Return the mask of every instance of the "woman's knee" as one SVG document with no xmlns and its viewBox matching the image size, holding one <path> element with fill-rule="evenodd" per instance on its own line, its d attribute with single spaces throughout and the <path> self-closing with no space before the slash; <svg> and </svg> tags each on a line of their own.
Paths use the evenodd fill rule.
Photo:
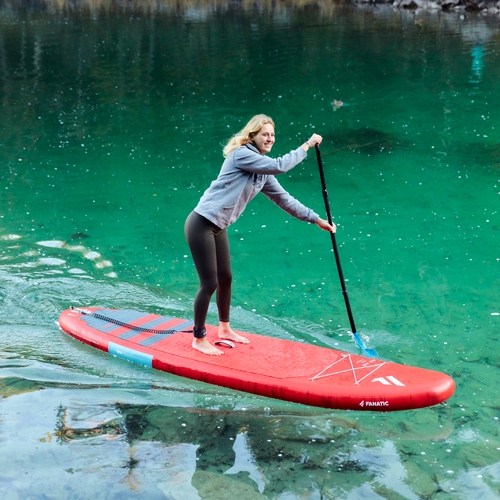
<svg viewBox="0 0 500 500">
<path fill-rule="evenodd" d="M 214 280 L 206 280 L 202 283 L 200 283 L 200 289 L 199 287 L 200 292 L 207 294 L 208 296 L 212 296 L 213 294 L 216 290 L 219 285 L 218 280 L 216 279 Z"/>
</svg>

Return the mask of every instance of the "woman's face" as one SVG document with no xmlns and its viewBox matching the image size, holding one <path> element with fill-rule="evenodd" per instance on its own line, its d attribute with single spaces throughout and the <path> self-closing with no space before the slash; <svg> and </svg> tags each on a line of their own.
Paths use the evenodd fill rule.
<svg viewBox="0 0 500 500">
<path fill-rule="evenodd" d="M 261 154 L 265 154 L 270 152 L 275 141 L 275 137 L 274 128 L 272 124 L 268 123 L 263 125 L 259 132 L 253 137 L 253 141 L 255 145 Z"/>
</svg>

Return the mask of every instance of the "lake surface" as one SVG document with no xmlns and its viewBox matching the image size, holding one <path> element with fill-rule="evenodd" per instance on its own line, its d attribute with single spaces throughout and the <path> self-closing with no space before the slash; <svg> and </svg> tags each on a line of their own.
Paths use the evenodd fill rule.
<svg viewBox="0 0 500 500">
<path fill-rule="evenodd" d="M 415 12 L 295 4 L 173 3 L 165 2 L 122 3 L 33 2 L 0 4 L 0 395 L 0 494 L 4 499 L 35 498 L 297 499 L 500 499 L 499 391 L 500 279 L 500 45 L 499 18 L 470 13 Z M 252 396 L 159 372 L 109 356 L 67 337 L 58 329 L 58 314 L 71 305 L 127 308 L 190 319 L 198 280 L 183 234 L 184 220 L 222 166 L 222 145 L 254 114 L 263 112 L 275 118 L 277 139 L 271 157 L 287 153 L 315 133 L 323 135 L 322 154 L 339 249 L 356 326 L 364 342 L 386 360 L 442 371 L 453 377 L 458 389 L 446 405 L 394 414 L 329 411 Z M 234 279 L 231 323 L 235 329 L 361 353 L 351 337 L 329 236 L 316 227 L 293 219 L 259 194 L 229 231 Z M 305 161 L 278 179 L 291 194 L 324 217 L 324 204 L 313 150 Z M 208 323 L 218 322 L 215 304 L 211 305 Z M 346 105 L 334 110 L 334 98 Z"/>
</svg>

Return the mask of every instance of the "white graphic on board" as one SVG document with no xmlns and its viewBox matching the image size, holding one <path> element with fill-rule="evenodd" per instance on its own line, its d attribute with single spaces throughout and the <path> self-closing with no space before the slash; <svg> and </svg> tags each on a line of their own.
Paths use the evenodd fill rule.
<svg viewBox="0 0 500 500">
<path fill-rule="evenodd" d="M 387 376 L 386 378 L 382 377 L 376 378 L 371 381 L 374 382 L 379 382 L 383 384 L 384 385 L 391 385 L 393 384 L 399 386 L 405 386 L 405 384 L 404 384 L 394 377 L 392 376 Z"/>
</svg>

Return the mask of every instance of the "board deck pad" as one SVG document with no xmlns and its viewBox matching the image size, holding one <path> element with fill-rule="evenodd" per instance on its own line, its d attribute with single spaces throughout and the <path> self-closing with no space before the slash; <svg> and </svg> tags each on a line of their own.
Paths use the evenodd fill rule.
<svg viewBox="0 0 500 500">
<path fill-rule="evenodd" d="M 81 310 L 69 309 L 60 314 L 59 323 L 65 333 L 85 343 L 116 356 L 167 372 L 197 380 L 263 396 L 324 408 L 377 411 L 394 411 L 425 407 L 443 402 L 455 392 L 454 379 L 443 373 L 384 361 L 317 346 L 244 332 L 237 332 L 250 340 L 250 344 L 235 343 L 235 348 L 219 347 L 225 353 L 220 356 L 209 356 L 192 348 L 192 321 L 129 310 L 116 310 L 92 307 Z M 218 340 L 218 327 L 207 325 L 207 338 L 212 344 Z"/>
</svg>

